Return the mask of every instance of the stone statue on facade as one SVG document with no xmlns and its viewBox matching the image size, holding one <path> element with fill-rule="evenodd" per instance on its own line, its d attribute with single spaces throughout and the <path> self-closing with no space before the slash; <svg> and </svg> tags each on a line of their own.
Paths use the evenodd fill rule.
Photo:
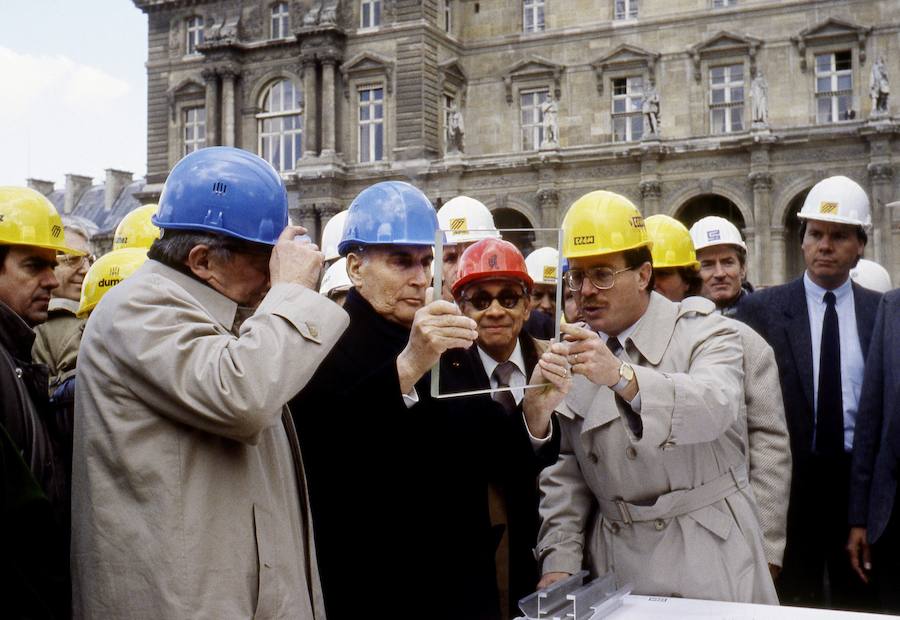
<svg viewBox="0 0 900 620">
<path fill-rule="evenodd" d="M 541 147 L 548 146 L 558 146 L 559 142 L 558 127 L 558 104 L 551 91 L 546 100 L 540 104 L 540 109 L 542 116 L 542 125 L 543 135 Z"/>
<path fill-rule="evenodd" d="M 750 93 L 751 101 L 751 110 L 752 122 L 754 127 L 763 127 L 768 125 L 768 85 L 764 76 L 761 72 L 757 72 L 756 77 L 752 80 Z"/>
<path fill-rule="evenodd" d="M 464 135 L 465 131 L 464 126 L 463 116 L 455 101 L 452 104 L 447 117 L 446 138 L 447 154 L 461 153 L 464 149 Z"/>
<path fill-rule="evenodd" d="M 655 86 L 651 85 L 644 95 L 642 101 L 642 112 L 645 120 L 644 133 L 645 137 L 650 136 L 658 136 L 660 123 L 660 98 Z"/>
<path fill-rule="evenodd" d="M 888 114 L 888 102 L 890 90 L 889 82 L 883 57 L 879 57 L 872 67 L 870 79 L 870 95 L 872 102 L 872 110 L 871 114 L 874 116 L 880 116 Z"/>
</svg>

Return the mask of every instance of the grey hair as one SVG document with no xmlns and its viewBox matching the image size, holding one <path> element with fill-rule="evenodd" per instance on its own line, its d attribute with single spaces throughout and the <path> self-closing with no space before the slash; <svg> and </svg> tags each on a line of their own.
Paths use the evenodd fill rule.
<svg viewBox="0 0 900 620">
<path fill-rule="evenodd" d="M 65 221 L 63 226 L 65 233 L 72 233 L 77 234 L 81 236 L 89 243 L 91 242 L 92 236 L 85 227 L 79 224 L 71 222 L 65 223 Z"/>
<path fill-rule="evenodd" d="M 165 230 L 159 238 L 154 240 L 148 252 L 148 257 L 176 269 L 183 270 L 192 249 L 199 245 L 205 245 L 209 247 L 210 253 L 215 255 L 224 262 L 228 262 L 231 258 L 231 252 L 228 240 L 223 236 L 205 232 L 188 230 L 171 230 Z"/>
</svg>

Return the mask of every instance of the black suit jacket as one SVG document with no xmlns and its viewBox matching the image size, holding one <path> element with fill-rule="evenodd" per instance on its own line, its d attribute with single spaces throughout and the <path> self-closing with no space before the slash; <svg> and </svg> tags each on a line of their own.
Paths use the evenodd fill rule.
<svg viewBox="0 0 900 620">
<path fill-rule="evenodd" d="M 774 350 L 778 366 L 795 470 L 804 463 L 812 453 L 815 407 L 812 350 L 812 343 L 804 283 L 801 277 L 786 284 L 762 290 L 746 297 L 734 317 L 748 324 L 761 334 Z M 867 356 L 875 316 L 881 295 L 852 283 L 857 326 L 863 356 Z M 794 485 L 802 482 L 794 479 Z"/>
<path fill-rule="evenodd" d="M 877 314 L 871 346 L 867 358 L 855 435 L 850 494 L 850 524 L 868 527 L 868 542 L 876 542 L 886 528 L 894 506 L 900 457 L 900 288 L 884 295 Z"/>
</svg>

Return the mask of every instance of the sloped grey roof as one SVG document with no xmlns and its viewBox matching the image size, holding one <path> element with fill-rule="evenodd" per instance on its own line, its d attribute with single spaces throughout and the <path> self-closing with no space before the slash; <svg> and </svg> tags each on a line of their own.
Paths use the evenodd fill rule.
<svg viewBox="0 0 900 620">
<path fill-rule="evenodd" d="M 86 190 L 68 216 L 83 218 L 92 221 L 98 230 L 98 234 L 112 233 L 118 224 L 126 214 L 142 204 L 134 197 L 135 193 L 141 191 L 146 184 L 145 179 L 139 179 L 129 184 L 120 194 L 109 211 L 105 210 L 105 184 L 95 185 Z M 64 192 L 56 190 L 48 197 L 62 215 L 64 203 Z"/>
</svg>

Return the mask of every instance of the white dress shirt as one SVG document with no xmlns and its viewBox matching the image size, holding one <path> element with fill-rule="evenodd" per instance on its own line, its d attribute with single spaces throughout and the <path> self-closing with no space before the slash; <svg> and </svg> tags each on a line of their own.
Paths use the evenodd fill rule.
<svg viewBox="0 0 900 620">
<path fill-rule="evenodd" d="M 841 377 L 842 384 L 841 388 L 843 411 L 844 435 L 844 450 L 848 452 L 852 450 L 855 424 L 864 371 L 864 360 L 858 332 L 855 310 L 855 302 L 850 277 L 846 282 L 832 291 L 836 299 L 835 307 L 837 312 L 840 339 Z M 823 298 L 827 290 L 818 285 L 811 280 L 807 272 L 803 277 L 806 294 L 812 350 L 814 398 L 814 412 L 817 406 L 821 342 L 826 304 Z M 815 426 L 812 444 L 815 445 Z"/>
</svg>

